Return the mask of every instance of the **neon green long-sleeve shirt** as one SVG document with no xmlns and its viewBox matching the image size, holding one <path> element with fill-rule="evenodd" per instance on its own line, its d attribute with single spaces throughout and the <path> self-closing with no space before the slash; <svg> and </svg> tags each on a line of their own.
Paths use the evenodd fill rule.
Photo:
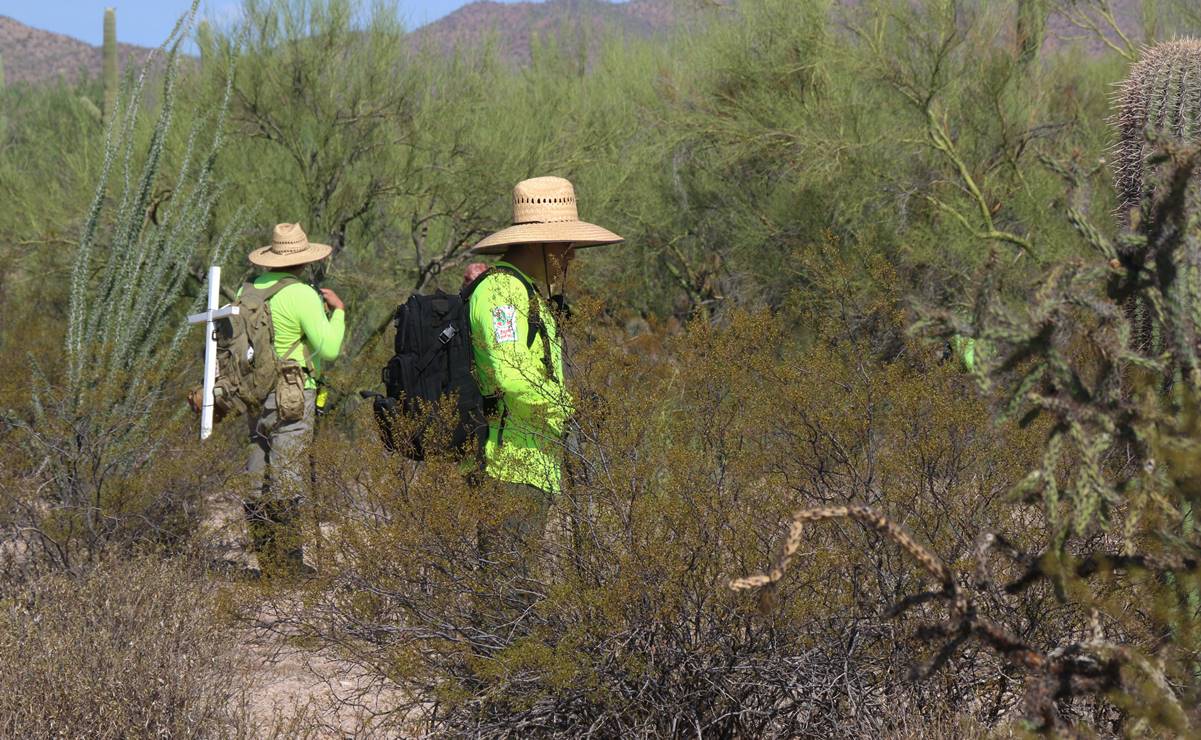
<svg viewBox="0 0 1201 740">
<path fill-rule="evenodd" d="M 274 343 L 277 356 L 286 359 L 285 353 L 303 335 L 303 342 L 288 356 L 303 365 L 306 348 L 314 370 L 306 379 L 306 388 L 315 388 L 324 365 L 337 359 L 345 333 L 345 312 L 338 308 L 327 318 L 322 297 L 308 284 L 296 283 L 283 288 L 270 301 L 275 337 Z M 253 286 L 262 289 L 270 288 L 281 279 L 293 276 L 289 273 L 268 271 L 253 279 Z"/>
<path fill-rule="evenodd" d="M 562 439 L 567 419 L 572 414 L 572 402 L 564 381 L 562 347 L 553 313 L 541 295 L 536 293 L 540 316 L 547 328 L 550 343 L 551 373 L 549 377 L 543 361 L 544 352 L 542 340 L 535 331 L 533 342 L 529 343 L 529 295 L 520 280 L 511 274 L 494 273 L 483 280 L 471 294 L 469 309 L 477 380 L 484 395 L 500 395 L 499 415 L 491 421 L 485 455 L 485 471 L 489 476 L 507 482 L 528 484 L 552 493 L 561 490 L 562 466 Z M 517 272 L 512 265 L 502 262 L 497 265 Z"/>
</svg>

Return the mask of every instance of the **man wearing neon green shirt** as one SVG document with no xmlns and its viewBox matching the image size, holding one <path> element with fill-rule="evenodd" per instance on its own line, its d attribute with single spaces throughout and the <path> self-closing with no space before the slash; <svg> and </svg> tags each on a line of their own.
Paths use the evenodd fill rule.
<svg viewBox="0 0 1201 740">
<path fill-rule="evenodd" d="M 562 287 L 575 249 L 618 243 L 621 236 L 578 219 L 574 189 L 570 181 L 555 177 L 538 177 L 518 183 L 513 192 L 513 225 L 486 238 L 470 250 L 475 254 L 497 254 L 503 257 L 477 284 L 468 301 L 477 380 L 484 395 L 497 398 L 497 413 L 491 418 L 484 456 L 484 474 L 503 485 L 516 499 L 516 511 L 504 519 L 499 528 L 481 527 L 478 538 L 483 567 L 494 567 L 497 560 L 517 560 L 519 568 L 498 568 L 501 578 L 528 575 L 534 547 L 541 536 L 553 497 L 561 491 L 563 442 L 566 423 L 574 409 L 565 381 L 562 342 L 549 299 L 555 283 Z"/>
<path fill-rule="evenodd" d="M 345 332 L 345 306 L 332 289 L 315 290 L 301 278 L 309 265 L 330 255 L 330 246 L 309 242 L 299 224 L 280 224 L 275 227 L 271 245 L 256 250 L 249 255 L 251 263 L 268 269 L 242 288 L 260 291 L 268 299 L 274 328 L 274 350 L 281 359 L 295 359 L 305 370 L 303 418 L 285 423 L 278 420 L 275 393 L 269 394 L 259 414 L 249 418 L 249 457 L 246 468 L 250 489 L 244 505 L 252 541 L 263 571 L 294 574 L 312 571 L 303 562 L 302 543 L 294 525 L 298 503 L 308 494 L 309 472 L 308 450 L 313 437 L 317 383 L 325 365 L 338 357 Z M 333 311 L 327 316 L 326 305 Z"/>
</svg>

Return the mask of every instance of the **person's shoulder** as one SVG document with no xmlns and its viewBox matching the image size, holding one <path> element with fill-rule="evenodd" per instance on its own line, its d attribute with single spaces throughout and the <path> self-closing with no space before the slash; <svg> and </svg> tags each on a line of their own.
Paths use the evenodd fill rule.
<svg viewBox="0 0 1201 740">
<path fill-rule="evenodd" d="M 278 290 L 272 301 L 277 310 L 287 307 L 307 308 L 311 304 L 321 305 L 321 297 L 312 286 L 296 277 L 290 275 L 281 277 L 267 273 L 268 278 L 261 283 L 257 282 L 264 277 L 256 278 L 255 286 L 265 289 L 269 289 L 285 279 L 290 282 Z"/>
<path fill-rule="evenodd" d="M 523 296 L 527 294 L 527 287 L 521 278 L 506 270 L 494 269 L 481 278 L 472 294 L 472 298 L 478 295 L 494 298 L 508 298 L 514 295 Z"/>
<path fill-rule="evenodd" d="M 293 276 L 287 276 L 277 280 L 273 280 L 271 284 L 287 280 L 289 284 L 280 289 L 278 295 L 282 295 L 286 293 L 291 297 L 319 297 L 319 295 L 314 287 L 300 279 Z"/>
</svg>

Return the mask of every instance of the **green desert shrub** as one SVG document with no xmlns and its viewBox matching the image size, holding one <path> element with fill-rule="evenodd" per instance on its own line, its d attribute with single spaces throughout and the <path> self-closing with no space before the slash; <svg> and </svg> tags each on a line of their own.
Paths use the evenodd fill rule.
<svg viewBox="0 0 1201 740">
<path fill-rule="evenodd" d="M 834 341 L 803 355 L 788 341 L 779 320 L 765 313 L 732 314 L 723 329 L 700 321 L 674 337 L 654 332 L 627 341 L 582 307 L 574 389 L 580 402 L 579 429 L 569 450 L 569 486 L 556 498 L 530 574 L 500 577 L 480 564 L 476 532 L 502 520 L 521 503 L 492 486 L 469 487 L 452 459 L 415 464 L 385 456 L 366 427 L 358 441 L 327 439 L 317 449 L 317 486 L 310 536 L 321 572 L 301 601 L 279 601 L 275 617 L 308 644 L 326 646 L 412 699 L 393 705 L 395 727 L 421 727 L 434 734 L 665 735 L 684 733 L 787 736 L 912 733 L 950 718 L 998 663 L 985 654 L 963 659 L 955 678 L 935 687 L 907 681 L 909 662 L 923 659 L 921 642 L 901 640 L 884 616 L 895 595 L 915 585 L 915 571 L 902 559 L 886 555 L 863 566 L 849 553 L 877 549 L 874 535 L 850 527 L 826 535 L 807 552 L 801 576 L 778 593 L 778 610 L 763 618 L 755 601 L 726 590 L 724 584 L 769 562 L 777 534 L 795 506 L 866 500 L 924 526 L 920 533 L 950 558 L 963 557 L 1035 451 L 1031 432 L 994 427 L 963 376 L 913 345 L 912 361 L 881 365 L 860 345 Z M 964 722 L 986 722 L 1015 700 L 1021 685 L 1008 684 L 1001 709 L 973 712 Z M 1014 526 L 1008 535 L 1034 547 L 1042 535 Z"/>
</svg>

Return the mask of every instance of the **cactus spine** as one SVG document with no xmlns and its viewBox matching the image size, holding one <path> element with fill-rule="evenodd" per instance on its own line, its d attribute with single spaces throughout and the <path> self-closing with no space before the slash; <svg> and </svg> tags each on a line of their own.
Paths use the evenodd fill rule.
<svg viewBox="0 0 1201 740">
<path fill-rule="evenodd" d="M 104 104 L 103 113 L 106 118 L 114 114 L 117 102 L 118 80 L 118 68 L 116 26 L 115 9 L 110 7 L 105 10 L 103 29 L 103 66 Z"/>
</svg>

